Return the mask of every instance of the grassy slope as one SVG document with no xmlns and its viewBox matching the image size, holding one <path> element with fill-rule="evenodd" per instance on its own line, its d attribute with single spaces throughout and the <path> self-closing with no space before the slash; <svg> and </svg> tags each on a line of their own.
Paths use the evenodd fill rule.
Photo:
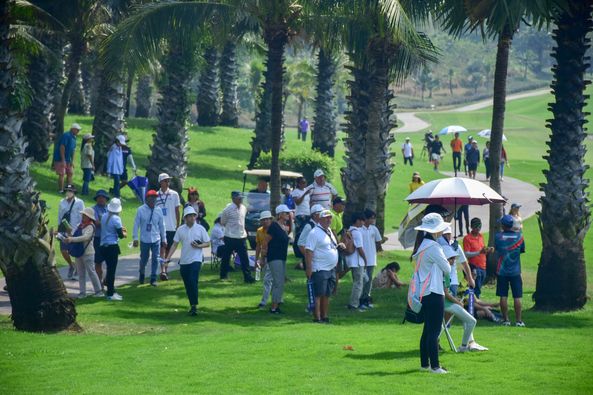
<svg viewBox="0 0 593 395">
<path fill-rule="evenodd" d="M 183 286 L 178 278 L 156 289 L 131 285 L 120 289 L 126 300 L 121 304 L 110 304 L 97 300 L 86 300 L 78 303 L 79 321 L 86 330 L 83 334 L 34 335 L 14 332 L 7 317 L 0 319 L 0 348 L 5 352 L 0 361 L 1 393 L 28 392 L 102 392 L 109 385 L 116 394 L 142 389 L 155 392 L 165 388 L 177 392 L 254 392 L 264 390 L 282 392 L 318 392 L 322 389 L 329 393 L 434 391 L 441 388 L 465 393 L 470 392 L 470 382 L 464 379 L 471 370 L 482 387 L 495 392 L 560 392 L 584 392 L 593 385 L 590 366 L 592 347 L 593 307 L 578 312 L 548 315 L 529 311 L 525 314 L 528 329 L 502 328 L 481 322 L 476 332 L 476 340 L 492 349 L 486 353 L 466 355 L 443 354 L 443 363 L 454 372 L 447 377 L 432 377 L 417 372 L 417 345 L 421 327 L 408 324 L 400 326 L 405 291 L 389 290 L 374 292 L 378 308 L 365 314 L 349 314 L 344 308 L 349 292 L 349 279 L 333 304 L 335 326 L 314 326 L 303 312 L 304 284 L 302 273 L 290 270 L 286 299 L 286 315 L 280 318 L 256 310 L 260 289 L 235 282 L 226 286 L 219 283 L 207 267 L 200 282 L 201 314 L 197 321 L 186 318 Z M 248 158 L 249 132 L 244 130 L 191 128 L 189 184 L 199 187 L 211 213 L 215 213 L 227 203 L 228 190 L 241 187 L 241 171 Z M 534 98 L 509 103 L 506 129 L 511 167 L 508 174 L 535 184 L 543 180 L 540 172 L 546 132 L 541 126 L 545 117 L 545 98 Z M 534 289 L 536 268 L 541 248 L 535 218 L 525 223 L 528 248 L 523 260 L 527 308 L 531 306 L 530 296 Z M 390 188 L 387 220 L 388 228 L 394 229 L 405 210 L 403 202 L 412 169 L 397 166 Z M 488 109 L 471 113 L 425 114 L 437 130 L 441 125 L 459 123 L 473 130 L 488 126 Z M 151 140 L 150 121 L 131 120 L 130 132 L 137 162 L 143 168 Z M 33 172 L 55 215 L 58 199 L 52 173 L 42 166 L 35 166 Z M 132 193 L 125 191 L 124 221 L 130 228 L 133 214 Z M 406 263 L 407 253 L 390 253 L 380 258 L 382 264 L 394 259 Z M 434 175 L 427 164 L 418 160 L 415 168 L 421 171 L 426 179 Z M 290 131 L 288 149 L 299 149 L 294 132 Z M 586 247 L 588 261 L 592 255 L 593 242 L 589 234 Z M 67 121 L 77 120 L 90 130 L 90 119 L 76 117 Z M 403 265 L 402 279 L 410 278 L 410 265 Z M 494 300 L 494 289 L 487 287 L 485 299 Z M 461 330 L 457 324 L 453 330 L 453 337 L 459 342 Z M 412 140 L 420 147 L 421 134 L 412 134 Z M 100 178 L 95 186 L 108 187 L 108 180 Z M 353 345 L 354 351 L 342 350 L 345 345 Z M 589 264 L 589 280 L 593 277 Z"/>
</svg>

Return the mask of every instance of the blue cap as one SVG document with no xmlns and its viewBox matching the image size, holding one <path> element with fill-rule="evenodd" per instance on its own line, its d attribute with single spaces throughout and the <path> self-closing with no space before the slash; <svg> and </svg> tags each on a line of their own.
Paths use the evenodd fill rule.
<svg viewBox="0 0 593 395">
<path fill-rule="evenodd" d="M 239 191 L 236 190 L 231 192 L 231 197 L 234 198 L 238 197 L 242 198 L 242 195 L 240 191 Z"/>
<path fill-rule="evenodd" d="M 512 228 L 514 223 L 514 218 L 510 215 L 507 214 L 502 217 L 499 222 L 506 228 Z"/>
<path fill-rule="evenodd" d="M 106 191 L 102 189 L 101 189 L 97 191 L 94 197 L 95 202 L 96 201 L 98 197 L 105 197 L 108 201 L 110 198 L 110 197 Z"/>
</svg>

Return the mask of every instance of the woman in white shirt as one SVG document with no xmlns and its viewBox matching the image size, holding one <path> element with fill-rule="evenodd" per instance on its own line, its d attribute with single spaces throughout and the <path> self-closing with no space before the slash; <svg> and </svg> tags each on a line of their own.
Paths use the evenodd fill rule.
<svg viewBox="0 0 593 395">
<path fill-rule="evenodd" d="M 440 237 L 443 231 L 449 226 L 438 213 L 429 213 L 422 220 L 422 224 L 414 229 L 418 231 L 424 231 L 425 235 L 421 243 L 413 254 L 413 258 L 418 267 L 418 271 L 422 292 L 421 296 L 422 308 L 421 313 L 424 317 L 424 326 L 420 342 L 420 349 L 421 369 L 440 374 L 448 372 L 439 365 L 438 340 L 444 315 L 444 295 L 443 276 L 450 273 L 451 268 L 442 248 L 436 240 Z"/>
<path fill-rule="evenodd" d="M 219 214 L 215 220 L 215 222 L 211 231 L 211 249 L 212 255 L 216 256 L 220 258 L 222 257 L 222 248 L 224 245 L 224 227 L 220 224 L 221 219 Z"/>
</svg>

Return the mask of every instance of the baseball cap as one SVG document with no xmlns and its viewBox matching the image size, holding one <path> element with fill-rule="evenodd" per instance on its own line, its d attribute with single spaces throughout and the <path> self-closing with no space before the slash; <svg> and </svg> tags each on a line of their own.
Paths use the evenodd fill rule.
<svg viewBox="0 0 593 395">
<path fill-rule="evenodd" d="M 508 215 L 505 215 L 498 221 L 504 226 L 502 227 L 511 228 L 513 227 L 514 220 L 512 216 L 507 214 Z"/>
<path fill-rule="evenodd" d="M 192 206 L 187 206 L 184 208 L 183 215 L 185 218 L 188 215 L 197 215 L 196 211 L 195 210 Z"/>
<path fill-rule="evenodd" d="M 408 137 L 405 138 L 406 142 L 407 141 L 411 139 Z"/>
<path fill-rule="evenodd" d="M 233 198 L 240 197 L 238 198 L 243 198 L 243 197 L 240 191 L 236 190 L 235 190 L 231 192 L 231 197 Z"/>
<path fill-rule="evenodd" d="M 319 213 L 323 211 L 324 209 L 324 207 L 319 204 L 316 204 L 312 206 L 310 210 L 311 215 Z"/>
<path fill-rule="evenodd" d="M 77 123 L 73 123 L 71 126 L 71 129 L 82 130 L 81 126 Z"/>
<path fill-rule="evenodd" d="M 153 190 L 149 190 L 148 192 L 147 190 L 146 197 L 158 197 L 158 195 L 157 191 Z"/>
<path fill-rule="evenodd" d="M 90 139 L 94 139 L 95 137 L 94 135 L 90 134 L 86 134 L 83 136 L 83 140 L 85 140 L 85 141 Z"/>
<path fill-rule="evenodd" d="M 266 210 L 267 211 L 262 211 L 259 218 L 260 220 L 273 218 L 273 217 L 270 211 Z"/>
<path fill-rule="evenodd" d="M 285 213 L 290 213 L 291 211 L 288 206 L 284 204 L 281 204 L 277 206 L 275 210 L 276 214 Z"/>
<path fill-rule="evenodd" d="M 470 141 L 473 140 L 473 136 L 469 135 L 471 136 L 468 136 L 468 140 Z"/>
<path fill-rule="evenodd" d="M 75 192 L 77 191 L 75 187 L 71 184 L 67 184 L 64 188 L 64 191 L 70 191 Z"/>
<path fill-rule="evenodd" d="M 340 197 L 338 196 L 334 198 L 332 202 L 333 205 L 339 204 L 343 204 L 346 202 Z"/>
<path fill-rule="evenodd" d="M 314 173 L 314 177 L 316 178 L 322 176 L 324 176 L 325 175 L 322 169 L 317 169 Z"/>
<path fill-rule="evenodd" d="M 517 209 L 522 207 L 522 205 L 517 203 L 512 203 L 511 208 L 512 209 L 518 208 Z"/>
<path fill-rule="evenodd" d="M 158 181 L 159 183 L 164 180 L 168 180 L 172 178 L 166 173 L 160 173 L 158 177 Z"/>
<path fill-rule="evenodd" d="M 126 140 L 125 136 L 120 134 L 116 136 L 116 140 L 122 145 L 126 145 Z"/>
<path fill-rule="evenodd" d="M 291 185 L 289 184 L 284 184 L 282 187 L 283 190 L 290 189 L 292 189 Z"/>
<path fill-rule="evenodd" d="M 330 210 L 328 210 L 324 209 L 320 214 L 320 218 L 324 218 L 331 217 L 333 216 Z"/>
</svg>

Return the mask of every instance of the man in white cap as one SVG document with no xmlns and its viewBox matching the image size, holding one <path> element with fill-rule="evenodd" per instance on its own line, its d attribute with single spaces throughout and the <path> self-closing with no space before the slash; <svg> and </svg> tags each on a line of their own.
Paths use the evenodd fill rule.
<svg viewBox="0 0 593 395">
<path fill-rule="evenodd" d="M 315 297 L 314 322 L 319 323 L 329 323 L 329 299 L 335 290 L 336 282 L 336 274 L 335 270 L 338 259 L 338 248 L 342 248 L 345 246 L 339 244 L 332 232 L 329 229 L 332 218 L 332 213 L 328 210 L 324 210 L 319 213 L 319 222 L 311 231 L 307 237 L 305 256 L 306 260 L 306 273 L 308 278 L 312 280 L 313 284 L 313 290 Z"/>
<path fill-rule="evenodd" d="M 70 236 L 77 228 L 82 220 L 81 212 L 85 209 L 84 201 L 76 197 L 76 188 L 72 185 L 68 184 L 65 188 L 66 196 L 60 201 L 58 209 L 58 231 L 64 235 Z M 76 280 L 75 275 L 76 269 L 69 252 L 68 245 L 60 241 L 60 249 L 62 256 L 69 266 L 68 277 L 69 280 Z M 63 221 L 66 221 L 69 225 L 71 229 L 67 229 Z"/>
<path fill-rule="evenodd" d="M 410 138 L 406 136 L 405 141 L 402 145 L 402 153 L 404 160 L 404 167 L 408 161 L 411 167 L 412 165 L 413 167 L 413 159 L 414 155 L 413 148 L 412 144 L 410 142 Z"/>
<path fill-rule="evenodd" d="M 175 233 L 180 222 L 180 201 L 179 194 L 175 191 L 169 188 L 171 177 L 166 173 L 160 173 L 158 179 L 160 187 L 157 193 L 158 193 L 155 207 L 161 211 L 164 220 L 166 237 L 166 246 L 164 251 L 160 251 L 163 258 L 168 255 L 172 245 L 173 245 Z M 161 268 L 160 280 L 164 281 L 168 280 L 168 265 L 165 261 Z"/>
<path fill-rule="evenodd" d="M 337 196 L 337 191 L 334 186 L 327 182 L 325 175 L 322 169 L 317 169 L 314 173 L 314 177 L 315 181 L 310 185 L 306 189 L 306 191 L 310 190 L 310 202 L 311 206 L 316 204 L 320 204 L 324 209 L 330 209 L 332 200 Z"/>
<path fill-rule="evenodd" d="M 189 315 L 193 316 L 197 315 L 198 295 L 198 286 L 199 274 L 203 261 L 203 249 L 209 246 L 210 239 L 207 232 L 203 226 L 196 222 L 197 213 L 193 207 L 187 206 L 184 210 L 184 218 L 185 224 L 180 226 L 176 231 L 174 236 L 173 243 L 167 255 L 165 262 L 169 262 L 179 243 L 182 244 L 181 256 L 179 261 L 180 269 L 180 273 L 183 280 L 186 292 L 190 305 Z"/>
<path fill-rule="evenodd" d="M 74 162 L 76 147 L 76 137 L 82 128 L 78 123 L 73 123 L 69 131 L 64 133 L 56 143 L 54 147 L 53 162 L 54 169 L 58 176 L 58 187 L 59 193 L 64 193 L 64 176 L 67 175 L 67 184 L 72 184 Z"/>
<path fill-rule="evenodd" d="M 232 253 L 236 252 L 239 257 L 244 278 L 245 283 L 254 283 L 255 281 L 252 276 L 249 264 L 249 260 L 246 243 L 247 235 L 245 228 L 245 217 L 248 209 L 243 204 L 243 195 L 238 191 L 231 191 L 232 202 L 227 205 L 223 211 L 221 217 L 221 223 L 225 229 L 225 233 L 224 242 L 225 246 L 222 257 L 221 262 L 220 278 L 223 282 L 228 280 L 228 273 L 230 270 L 230 258 Z"/>
<path fill-rule="evenodd" d="M 316 226 L 319 221 L 319 216 L 320 212 L 324 210 L 322 206 L 318 204 L 312 206 L 310 210 L 311 215 L 310 219 L 304 226 L 301 232 L 297 241 L 297 245 L 304 258 L 306 250 L 305 250 L 307 238 L 312 229 Z M 305 267 L 305 261 L 303 257 L 303 270 Z"/>
<path fill-rule="evenodd" d="M 108 155 L 106 167 L 106 171 L 113 179 L 113 186 L 112 190 L 115 197 L 120 198 L 120 183 L 121 177 L 124 172 L 124 167 L 122 147 L 125 145 L 125 137 L 122 135 L 118 135 L 115 140 L 114 144 L 113 144 L 108 152 Z"/>
</svg>

